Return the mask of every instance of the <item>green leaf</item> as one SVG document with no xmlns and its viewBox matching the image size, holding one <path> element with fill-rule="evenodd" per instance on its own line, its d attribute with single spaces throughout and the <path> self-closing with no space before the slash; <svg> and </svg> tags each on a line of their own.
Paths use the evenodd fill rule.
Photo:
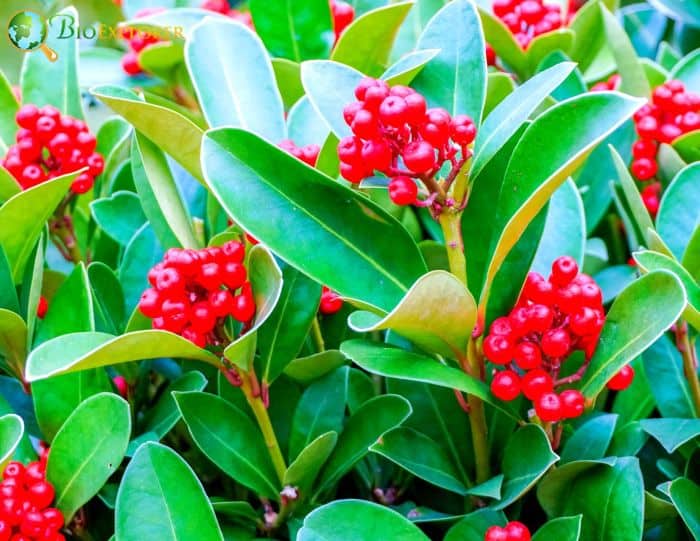
<svg viewBox="0 0 700 541">
<path fill-rule="evenodd" d="M 677 63 L 671 71 L 669 75 L 670 79 L 676 79 L 682 81 L 685 85 L 688 91 L 696 92 L 700 91 L 700 51 L 696 50 L 686 56 Z"/>
<path fill-rule="evenodd" d="M 301 75 L 302 82 L 307 95 L 314 107 L 333 133 L 340 139 L 351 134 L 351 130 L 345 122 L 342 112 L 346 105 L 355 101 L 354 90 L 365 75 L 355 69 L 333 61 L 310 61 L 302 64 Z"/>
<path fill-rule="evenodd" d="M 88 266 L 88 275 L 93 295 L 93 302 L 95 314 L 95 330 L 113 334 L 117 334 L 124 330 L 126 319 L 124 295 L 116 274 L 108 266 L 101 262 L 95 261 Z"/>
<path fill-rule="evenodd" d="M 303 384 L 307 384 L 316 379 L 326 374 L 347 363 L 346 357 L 339 350 L 328 350 L 308 356 L 295 359 L 284 367 L 284 374 L 294 380 Z"/>
<path fill-rule="evenodd" d="M 575 432 L 567 441 L 561 453 L 561 464 L 571 462 L 577 460 L 596 460 L 604 457 L 611 441 L 617 425 L 618 415 L 612 414 L 604 414 L 595 417 L 578 426 Z"/>
<path fill-rule="evenodd" d="M 10 265 L 15 283 L 19 283 L 26 263 L 48 220 L 65 196 L 72 182 L 80 171 L 65 175 L 43 183 L 21 192 L 11 198 L 0 207 L 0 223 L 11 224 L 13 226 L 0 228 L 0 245 L 3 249 Z"/>
<path fill-rule="evenodd" d="M 604 389 L 606 384 L 622 367 L 640 354 L 656 340 L 678 319 L 686 304 L 685 294 L 679 280 L 666 271 L 654 271 L 642 277 L 631 284 L 617 297 L 607 315 L 597 348 L 583 379 L 580 389 L 587 398 L 593 399 Z"/>
<path fill-rule="evenodd" d="M 27 355 L 27 339 L 28 335 L 27 326 L 22 318 L 16 313 L 12 311 L 4 309 L 0 309 L 0 353 L 5 357 L 5 361 L 18 371 L 17 375 L 19 376 L 24 366 Z"/>
<path fill-rule="evenodd" d="M 126 451 L 131 431 L 131 416 L 128 403 L 117 395 L 110 393 L 100 393 L 82 402 L 65 422 L 52 442 L 50 455 L 47 465 L 47 480 L 55 486 L 56 494 L 54 506 L 60 509 L 68 523 L 76 511 L 96 495 L 108 479 L 118 468 Z"/>
<path fill-rule="evenodd" d="M 624 161 L 614 147 L 610 146 L 610 150 L 617 174 L 618 179 L 622 188 L 626 202 L 631 212 L 631 216 L 642 235 L 649 229 L 654 229 L 653 223 L 640 195 L 639 191 Z M 611 189 L 615 190 L 615 185 L 611 184 Z"/>
<path fill-rule="evenodd" d="M 491 404 L 511 416 L 514 414 L 500 401 L 495 399 L 490 393 L 487 386 L 481 381 L 468 375 L 462 371 L 442 364 L 438 361 L 422 355 L 359 339 L 344 341 L 339 349 L 356 364 L 366 371 L 386 377 L 396 378 L 427 383 L 458 390 L 471 394 Z"/>
<path fill-rule="evenodd" d="M 389 57 L 393 43 L 400 27 L 413 5 L 413 1 L 407 1 L 388 5 L 368 12 L 355 19 L 343 32 L 334 47 L 331 56 L 332 60 L 355 68 L 371 77 L 379 77 L 388 66 Z"/>
<path fill-rule="evenodd" d="M 336 446 L 322 472 L 318 485 L 317 494 L 322 492 L 336 483 L 361 459 L 366 455 L 369 450 L 373 450 L 373 444 L 387 437 L 387 432 L 401 424 L 411 413 L 411 406 L 407 400 L 397 395 L 387 394 L 371 398 L 359 407 L 348 419 L 341 433 Z"/>
<path fill-rule="evenodd" d="M 417 50 L 440 49 L 440 53 L 427 63 L 413 83 L 416 90 L 424 95 L 430 106 L 446 108 L 451 115 L 465 114 L 471 117 L 478 126 L 481 121 L 486 92 L 486 66 L 484 37 L 476 7 L 469 0 L 456 0 L 445 5 L 429 22 L 418 41 Z"/>
<path fill-rule="evenodd" d="M 271 383 L 284 371 L 286 367 L 299 353 L 308 334 L 312 322 L 316 315 L 322 287 L 291 266 L 284 266 L 282 273 L 282 289 L 278 303 L 266 321 L 258 330 L 258 347 L 260 352 L 259 365 L 261 369 L 257 372 L 264 382 Z"/>
<path fill-rule="evenodd" d="M 338 432 L 330 431 L 319 436 L 301 451 L 295 460 L 289 466 L 284 476 L 283 484 L 286 486 L 294 486 L 304 495 L 308 494 L 312 485 L 316 479 L 320 472 L 320 468 L 323 466 L 335 447 L 338 439 Z"/>
<path fill-rule="evenodd" d="M 304 392 L 296 407 L 289 438 L 289 460 L 295 459 L 304 448 L 320 435 L 330 431 L 341 432 L 343 427 L 343 423 L 347 393 L 349 368 L 341 367 L 310 385 Z"/>
<path fill-rule="evenodd" d="M 635 372 L 635 376 L 631 384 L 624 393 L 617 393 L 614 398 L 612 412 L 619 415 L 618 426 L 623 426 L 627 423 L 650 416 L 656 405 L 650 387 L 641 357 L 632 361 L 631 365 Z M 609 451 L 607 454 L 613 456 L 616 454 Z"/>
<path fill-rule="evenodd" d="M 632 457 L 620 457 L 597 461 L 579 461 L 570 463 L 554 470 L 543 479 L 538 488 L 538 498 L 542 506 L 550 517 L 582 514 L 581 541 L 638 541 L 642 538 L 644 507 L 644 486 L 638 460 Z"/>
<path fill-rule="evenodd" d="M 694 202 L 700 195 L 700 162 L 688 166 L 678 173 L 665 191 L 661 201 L 656 222 L 658 233 L 671 250 L 674 256 L 679 260 L 683 258 L 686 247 L 695 231 L 700 225 L 700 210 Z"/>
<path fill-rule="evenodd" d="M 559 51 L 568 54 L 572 47 L 574 39 L 574 35 L 571 30 L 564 28 L 545 33 L 536 37 L 532 40 L 525 53 L 526 60 L 529 73 L 533 73 L 545 58 L 554 52 Z"/>
<path fill-rule="evenodd" d="M 186 248 L 200 248 L 194 233 L 190 217 L 164 153 L 151 141 L 136 131 L 132 137 L 131 154 L 131 171 L 143 210 L 161 245 L 166 247 L 179 246 Z"/>
<path fill-rule="evenodd" d="M 321 145 L 329 135 L 329 131 L 325 123 L 311 103 L 308 97 L 304 95 L 291 109 L 287 117 L 289 137 L 297 146 L 302 146 L 312 144 Z M 337 155 L 337 141 L 333 148 L 333 154 Z"/>
<path fill-rule="evenodd" d="M 200 482 L 188 464 L 171 449 L 156 443 L 146 443 L 139 448 L 127 468 L 117 494 L 116 507 L 116 538 L 122 541 L 142 541 L 146 539 L 157 539 L 161 541 L 181 541 L 198 539 L 216 541 L 224 541 L 211 505 Z"/>
<path fill-rule="evenodd" d="M 4 469 L 7 464 L 11 459 L 21 440 L 24 433 L 24 423 L 21 417 L 15 414 L 7 414 L 0 417 L 0 468 Z"/>
<path fill-rule="evenodd" d="M 26 379 L 30 382 L 56 375 L 93 368 L 141 360 L 172 357 L 199 360 L 210 364 L 217 368 L 221 366 L 220 358 L 208 351 L 200 348 L 178 335 L 161 330 L 146 330 L 127 333 L 120 336 L 115 336 L 104 333 L 86 332 L 67 334 L 48 341 L 32 351 L 27 360 Z"/>
<path fill-rule="evenodd" d="M 84 400 L 100 393 L 112 391 L 112 384 L 105 370 L 100 368 L 49 378 L 45 380 L 37 381 L 32 384 L 32 393 L 37 420 L 42 434 L 50 443 L 53 439 L 66 420 Z"/>
<path fill-rule="evenodd" d="M 272 58 L 271 63 L 274 72 L 277 85 L 286 109 L 291 108 L 304 94 L 304 89 L 301 80 L 301 66 L 296 62 L 282 58 Z"/>
<path fill-rule="evenodd" d="M 500 103 L 486 119 L 478 131 L 474 149 L 473 164 L 470 174 L 474 179 L 478 175 L 501 148 L 505 145 L 548 95 L 564 81 L 575 68 L 575 64 L 570 62 L 563 62 L 535 76 L 516 89 Z"/>
<path fill-rule="evenodd" d="M 602 2 L 596 0 L 587 2 L 575 14 L 569 26 L 574 33 L 574 40 L 570 54 L 571 58 L 578 62 L 580 70 L 585 74 L 600 54 L 602 49 L 606 44 L 606 37 L 602 19 L 601 12 L 599 7 Z"/>
<path fill-rule="evenodd" d="M 688 303 L 686 308 L 683 313 L 683 317 L 695 328 L 700 331 L 700 287 L 691 275 L 677 262 L 666 255 L 651 251 L 644 251 L 633 254 L 638 266 L 643 272 L 647 272 L 657 270 L 667 270 L 673 273 L 680 281 L 684 287 Z"/>
<path fill-rule="evenodd" d="M 695 539 L 700 539 L 700 513 L 698 509 L 697 502 L 700 497 L 700 487 L 692 481 L 686 478 L 679 478 L 672 482 L 669 490 L 671 499 L 683 521 L 688 528 Z"/>
<path fill-rule="evenodd" d="M 636 97 L 647 98 L 651 96 L 651 89 L 642 65 L 627 34 L 617 19 L 602 3 L 600 6 L 604 29 L 608 44 L 616 63 L 621 79 L 619 91 Z"/>
<path fill-rule="evenodd" d="M 558 101 L 561 101 L 587 92 L 587 86 L 580 71 L 576 67 L 560 85 L 552 92 L 551 96 Z M 570 61 L 569 57 L 560 51 L 554 51 L 545 57 L 537 67 L 537 72 L 540 73 L 550 68 L 565 62 Z"/>
<path fill-rule="evenodd" d="M 500 501 L 493 507 L 497 509 L 504 509 L 521 497 L 534 486 L 537 482 L 559 458 L 552 450 L 547 436 L 542 428 L 538 425 L 530 424 L 519 429 L 510 439 L 505 449 L 502 464 L 502 471 L 505 477 Z"/>
<path fill-rule="evenodd" d="M 670 454 L 674 452 L 684 444 L 694 439 L 700 435 L 700 419 L 681 419 L 666 418 L 662 419 L 644 419 L 639 422 L 643 430 L 659 442 L 666 451 Z"/>
<path fill-rule="evenodd" d="M 298 62 L 309 59 L 327 57 L 331 50 L 334 38 L 329 4 L 323 0 L 310 0 L 301 4 L 292 0 L 250 0 L 250 8 L 256 32 L 259 35 L 272 56 L 287 58 Z"/>
<path fill-rule="evenodd" d="M 567 179 L 553 194 L 548 207 L 545 225 L 532 265 L 531 269 L 545 275 L 549 274 L 552 262 L 559 256 L 566 255 L 573 257 L 578 263 L 581 268 L 583 264 L 586 236 L 586 228 L 583 202 L 576 186 L 571 179 Z"/>
<path fill-rule="evenodd" d="M 221 129 L 208 132 L 203 144 L 203 162 L 208 181 L 217 198 L 238 223 L 283 259 L 315 280 L 328 286 L 346 297 L 359 299 L 384 310 L 392 309 L 414 281 L 425 272 L 425 265 L 415 243 L 399 223 L 377 205 L 311 168 L 279 149 L 251 134 L 237 129 Z M 304 231 L 303 242 L 289 243 L 288 231 Z M 337 273 L 337 267 L 353 268 L 353 273 Z M 262 204 L 267 210 L 263 215 L 258 211 Z M 333 253 L 332 258 L 318 256 Z M 282 179 L 279 171 L 287 172 Z"/>
<path fill-rule="evenodd" d="M 700 282 L 700 225 L 695 231 L 687 245 L 682 261 L 683 266 L 693 277 L 696 281 Z"/>
<path fill-rule="evenodd" d="M 147 272 L 162 259 L 163 250 L 156 237 L 153 229 L 147 221 L 135 234 L 126 247 L 121 259 L 118 270 L 118 276 L 124 292 L 127 312 L 131 312 L 136 309 L 142 292 L 150 286 L 147 277 Z"/>
<path fill-rule="evenodd" d="M 142 209 L 141 202 L 138 196 L 132 192 L 124 191 L 117 191 L 109 197 L 94 200 L 90 204 L 91 213 L 96 222 L 106 234 L 125 247 L 134 235 L 143 225 L 146 221 L 146 217 Z"/>
<path fill-rule="evenodd" d="M 101 85 L 90 90 L 92 94 L 129 122 L 136 129 L 174 159 L 199 181 L 203 180 L 200 163 L 200 150 L 203 133 L 201 129 L 183 115 L 166 107 L 145 102 L 132 92 L 124 88 L 108 85 Z"/>
<path fill-rule="evenodd" d="M 501 72 L 490 72 L 487 78 L 487 93 L 484 106 L 483 117 L 487 118 L 505 98 L 515 90 L 516 85 L 511 76 Z"/>
<path fill-rule="evenodd" d="M 416 282 L 391 312 L 383 318 L 370 312 L 354 312 L 348 320 L 349 327 L 358 332 L 364 333 L 390 329 L 410 340 L 426 351 L 457 359 L 465 350 L 476 321 L 476 304 L 471 294 L 461 282 L 451 273 L 439 270 L 427 273 Z"/>
<path fill-rule="evenodd" d="M 483 541 L 487 530 L 492 526 L 505 526 L 507 521 L 503 513 L 490 508 L 482 508 L 467 515 L 449 529 L 443 541 Z"/>
<path fill-rule="evenodd" d="M 700 131 L 696 130 L 685 134 L 673 140 L 672 145 L 675 150 L 685 162 L 690 163 L 700 160 Z"/>
<path fill-rule="evenodd" d="M 85 265 L 81 261 L 74 269 L 58 290 L 52 299 L 45 317 L 39 325 L 34 342 L 35 347 L 53 338 L 70 333 L 95 331 L 94 314 L 94 307 L 87 272 Z"/>
<path fill-rule="evenodd" d="M 247 261 L 248 277 L 253 289 L 256 308 L 256 313 L 251 326 L 246 332 L 228 345 L 224 351 L 224 356 L 234 364 L 240 367 L 245 371 L 249 371 L 255 352 L 257 340 L 257 331 L 267 320 L 277 305 L 282 291 L 282 273 L 272 255 L 263 245 L 257 245 L 250 250 Z"/>
<path fill-rule="evenodd" d="M 460 480 L 460 475 L 447 454 L 440 446 L 428 437 L 410 428 L 401 427 L 384 434 L 381 440 L 371 446 L 370 450 L 390 460 L 414 475 L 434 485 L 464 496 L 468 490 Z"/>
<path fill-rule="evenodd" d="M 53 105 L 63 113 L 76 118 L 84 118 L 81 103 L 77 64 L 78 60 L 78 39 L 74 37 L 61 37 L 62 33 L 61 27 L 67 18 L 71 18 L 76 26 L 80 22 L 76 8 L 70 7 L 59 12 L 48 20 L 47 38 L 44 45 L 57 53 L 57 59 L 53 62 L 49 60 L 45 54 L 27 54 L 22 67 L 21 80 L 21 91 L 23 103 L 31 103 L 40 107 L 46 105 Z"/>
<path fill-rule="evenodd" d="M 22 189 L 14 177 L 2 167 L 0 165 L 0 202 L 6 201 L 21 192 Z"/>
<path fill-rule="evenodd" d="M 582 522 L 582 514 L 576 516 L 556 518 L 548 522 L 538 529 L 536 533 L 533 537 L 533 541 L 547 541 L 555 539 L 558 541 L 578 541 L 580 537 Z"/>
<path fill-rule="evenodd" d="M 684 373 L 683 362 L 680 353 L 668 336 L 663 335 L 647 349 L 642 354 L 644 365 L 644 369 L 647 375 L 656 406 L 663 417 L 676 418 L 691 418 L 695 416 L 695 408 L 687 380 Z"/>
<path fill-rule="evenodd" d="M 399 85 L 409 85 L 421 71 L 425 65 L 439 53 L 439 50 L 433 49 L 428 50 L 414 51 L 405 55 L 388 68 L 382 75 L 381 79 L 385 80 L 390 86 Z"/>
<path fill-rule="evenodd" d="M 479 13 L 485 37 L 485 41 L 491 45 L 499 58 L 522 79 L 528 79 L 528 69 L 526 55 L 515 39 L 513 34 L 500 19 L 491 13 L 489 4 L 485 10 L 483 5 L 479 5 Z"/>
<path fill-rule="evenodd" d="M 4 154 L 7 148 L 15 142 L 15 135 L 18 128 L 15 120 L 15 116 L 19 106 L 11 85 L 4 74 L 0 73 L 0 151 Z M 0 170 L 0 175 L 4 172 Z M 5 199 L 1 196 L 0 199 Z"/>
<path fill-rule="evenodd" d="M 538 117 L 525 131 L 514 151 L 505 174 L 505 178 L 496 210 L 496 230 L 501 232 L 500 237 L 494 245 L 483 291 L 487 293 L 497 271 L 530 222 L 544 206 L 551 195 L 573 171 L 577 169 L 596 145 L 631 116 L 639 105 L 639 101 L 609 93 L 594 93 L 576 97 L 556 105 Z M 551 133 L 555 133 L 562 124 L 571 127 L 553 145 L 550 139 Z M 481 305 L 486 300 L 482 294 Z"/>
<path fill-rule="evenodd" d="M 210 127 L 232 126 L 245 128 L 275 143 L 285 138 L 286 132 L 282 100 L 276 84 L 270 58 L 257 35 L 242 24 L 233 21 L 206 18 L 193 29 L 185 49 L 186 63 L 205 117 Z M 235 56 L 221 54 L 212 56 L 212 51 L 236 51 Z"/>
<path fill-rule="evenodd" d="M 191 435 L 200 450 L 225 473 L 243 485 L 253 490 L 261 496 L 278 500 L 280 487 L 260 430 L 247 415 L 220 397 L 202 392 L 175 392 L 174 398 Z"/>
<path fill-rule="evenodd" d="M 203 391 L 207 384 L 207 380 L 201 372 L 195 371 L 189 371 L 173 381 L 167 386 L 156 403 L 151 408 L 147 410 L 139 426 L 141 434 L 152 432 L 161 439 L 167 435 L 181 417 L 180 411 L 175 400 L 174 393 L 197 391 Z"/>
<path fill-rule="evenodd" d="M 427 541 L 428 537 L 423 534 L 420 529 L 397 512 L 378 504 L 360 500 L 338 500 L 318 508 L 305 517 L 303 526 L 298 532 L 297 541 L 316 541 L 350 539 L 354 541 L 374 541 L 378 539 L 400 539 L 404 541 Z"/>
</svg>

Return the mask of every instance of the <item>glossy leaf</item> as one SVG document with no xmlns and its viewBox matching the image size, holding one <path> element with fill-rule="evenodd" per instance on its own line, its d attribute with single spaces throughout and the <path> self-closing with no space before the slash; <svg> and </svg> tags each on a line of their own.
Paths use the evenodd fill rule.
<svg viewBox="0 0 700 541">
<path fill-rule="evenodd" d="M 291 108 L 287 117 L 289 137 L 297 146 L 301 146 L 315 144 L 320 146 L 330 134 L 327 126 L 316 110 L 307 96 L 304 96 Z M 332 153 L 336 154 L 335 146 Z"/>
<path fill-rule="evenodd" d="M 673 453 L 682 445 L 700 436 L 700 419 L 679 419 L 666 418 L 662 419 L 644 419 L 639 422 L 644 431 L 658 441 L 669 454 Z"/>
<path fill-rule="evenodd" d="M 0 353 L 5 357 L 5 361 L 19 371 L 22 370 L 27 354 L 27 327 L 23 319 L 17 313 L 4 309 L 0 309 Z"/>
<path fill-rule="evenodd" d="M 671 483 L 669 491 L 671 500 L 678 511 L 683 521 L 690 531 L 695 539 L 700 538 L 700 515 L 696 504 L 700 495 L 700 488 L 697 484 L 690 480 L 685 478 L 680 478 L 675 480 Z"/>
<path fill-rule="evenodd" d="M 388 68 L 382 75 L 381 79 L 385 80 L 390 86 L 397 85 L 409 85 L 427 63 L 435 57 L 440 51 L 433 48 L 429 50 L 424 50 L 414 51 L 405 55 Z"/>
<path fill-rule="evenodd" d="M 89 332 L 67 334 L 48 341 L 32 351 L 27 361 L 26 378 L 30 382 L 56 375 L 92 368 L 140 360 L 168 357 L 184 358 L 206 362 L 218 368 L 221 361 L 214 354 L 199 348 L 180 336 L 162 330 L 147 330 L 127 333 L 117 337 L 105 333 Z"/>
<path fill-rule="evenodd" d="M 11 85 L 4 74 L 0 74 L 0 150 L 4 153 L 9 146 L 15 142 L 15 135 L 18 127 L 15 120 L 15 116 L 19 106 L 18 102 Z M 0 175 L 4 177 L 5 171 L 1 170 Z M 2 189 L 0 189 L 0 196 L 2 193 Z M 6 197 L 0 197 L 1 200 Z M 4 178 L 2 182 L 4 185 Z"/>
<path fill-rule="evenodd" d="M 578 541 L 580 538 L 582 519 L 581 515 L 556 518 L 546 523 L 541 527 L 537 531 L 533 537 L 533 541 L 548 541 L 554 539 L 558 541 Z"/>
<path fill-rule="evenodd" d="M 106 198 L 96 199 L 89 204 L 93 218 L 106 234 L 122 245 L 126 245 L 140 228 L 144 225 L 146 218 L 138 196 L 132 192 L 124 191 L 119 191 Z"/>
<path fill-rule="evenodd" d="M 146 443 L 139 448 L 127 468 L 119 488 L 116 503 L 116 537 L 121 541 L 138 541 L 146 539 L 158 539 L 164 541 L 176 541 L 188 539 L 205 539 L 213 541 L 223 541 L 223 537 L 209 501 L 200 482 L 188 464 L 171 449 L 156 443 Z"/>
<path fill-rule="evenodd" d="M 210 127 L 232 126 L 246 129 L 276 143 L 286 137 L 282 100 L 277 87 L 271 63 L 263 44 L 254 32 L 239 22 L 206 18 L 194 28 L 186 44 L 185 55 L 189 72 L 205 117 Z M 236 51 L 236 57 L 222 54 L 211 55 L 213 51 Z"/>
<path fill-rule="evenodd" d="M 688 90 L 695 92 L 700 91 L 700 52 L 694 50 L 692 53 L 686 56 L 678 62 L 670 72 L 670 78 L 679 80 L 683 82 Z"/>
<path fill-rule="evenodd" d="M 464 353 L 476 320 L 476 303 L 468 290 L 454 275 L 444 271 L 432 271 L 419 279 L 406 294 L 399 304 L 384 318 L 369 312 L 354 312 L 347 322 L 353 330 L 363 333 L 390 329 L 410 340 L 426 351 L 454 358 Z"/>
<path fill-rule="evenodd" d="M 700 195 L 700 164 L 695 163 L 685 168 L 674 178 L 672 182 L 664 192 L 656 221 L 659 234 L 678 260 L 682 259 L 687 245 L 695 231 L 700 225 L 700 210 L 694 202 Z"/>
<path fill-rule="evenodd" d="M 653 223 L 639 193 L 639 191 L 625 163 L 616 150 L 612 147 L 610 147 L 613 161 L 621 187 L 631 214 L 631 218 L 642 234 L 649 229 L 653 229 Z M 612 184 L 611 189 L 616 189 Z"/>
<path fill-rule="evenodd" d="M 0 468 L 4 469 L 7 464 L 12 458 L 14 453 L 17 448 L 24 433 L 24 423 L 21 417 L 15 414 L 7 414 L 0 417 Z"/>
<path fill-rule="evenodd" d="M 119 467 L 127 447 L 131 431 L 131 416 L 128 403 L 117 395 L 110 393 L 100 393 L 82 402 L 68 418 L 56 435 L 52 443 L 50 457 L 47 464 L 46 478 L 55 486 L 56 494 L 54 506 L 60 509 L 68 522 L 75 512 L 97 494 L 107 480 Z"/>
<path fill-rule="evenodd" d="M 308 494 L 310 489 L 320 472 L 320 468 L 323 467 L 334 448 L 338 439 L 338 432 L 331 431 L 320 435 L 301 451 L 295 460 L 288 467 L 283 480 L 284 485 L 296 487 L 303 494 Z"/>
<path fill-rule="evenodd" d="M 616 428 L 618 415 L 612 414 L 604 414 L 592 418 L 578 426 L 575 432 L 566 442 L 561 454 L 561 464 L 578 460 L 596 460 L 604 457 L 609 446 Z"/>
<path fill-rule="evenodd" d="M 664 335 L 651 345 L 642 355 L 651 390 L 658 409 L 663 417 L 690 418 L 694 417 L 695 408 L 687 380 L 684 373 L 683 362 L 680 353 L 669 337 Z"/>
<path fill-rule="evenodd" d="M 285 108 L 290 109 L 304 94 L 304 89 L 301 80 L 301 68 L 299 63 L 283 58 L 272 58 L 271 62 L 278 88 L 284 104 Z"/>
<path fill-rule="evenodd" d="M 381 208 L 250 133 L 233 129 L 222 129 L 206 133 L 203 149 L 203 162 L 209 184 L 219 200 L 236 221 L 283 259 L 314 279 L 350 298 L 356 298 L 385 310 L 391 309 L 419 276 L 425 272 L 425 265 L 417 247 L 406 231 Z M 289 230 L 306 232 L 300 242 L 290 243 L 287 234 Z M 335 272 L 339 266 L 353 268 L 353 275 Z M 267 210 L 263 215 L 258 210 L 263 201 Z M 325 254 L 333 252 L 332 261 Z M 286 175 L 280 178 L 279 171 L 285 171 Z"/>
<path fill-rule="evenodd" d="M 507 520 L 501 511 L 496 511 L 491 508 L 482 508 L 467 515 L 449 529 L 443 541 L 483 541 L 487 530 L 492 526 L 506 526 Z"/>
<path fill-rule="evenodd" d="M 373 444 L 387 437 L 387 432 L 401 424 L 411 414 L 411 407 L 407 400 L 400 396 L 388 394 L 372 398 L 360 406 L 349 418 L 345 424 L 335 449 L 331 455 L 321 474 L 317 491 L 321 492 L 338 482 L 369 450 L 373 450 Z"/>
<path fill-rule="evenodd" d="M 427 541 L 428 537 L 418 528 L 398 513 L 384 506 L 361 500 L 338 500 L 318 508 L 305 517 L 303 526 L 298 532 L 297 541 L 321 541 L 325 539 L 353 539 L 353 541 L 374 541 L 378 539 L 400 539 L 404 541 Z M 362 520 L 357 519 L 362 516 Z"/>
<path fill-rule="evenodd" d="M 652 343 L 660 337 L 662 333 L 672 325 L 682 312 L 686 303 L 685 293 L 678 279 L 666 271 L 656 271 L 646 275 L 629 285 L 616 299 L 607 315 L 598 346 L 583 379 L 580 389 L 587 398 L 595 398 L 603 389 L 608 381 L 626 364 L 636 357 Z"/>
<path fill-rule="evenodd" d="M 346 357 L 339 350 L 328 350 L 306 357 L 302 357 L 292 360 L 284 369 L 284 374 L 296 381 L 306 384 L 326 374 L 347 363 Z"/>
</svg>

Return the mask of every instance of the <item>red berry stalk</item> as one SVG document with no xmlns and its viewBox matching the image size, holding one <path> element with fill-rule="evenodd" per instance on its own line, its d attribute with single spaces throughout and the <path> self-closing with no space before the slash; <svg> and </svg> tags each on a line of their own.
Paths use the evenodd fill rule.
<svg viewBox="0 0 700 541">
<path fill-rule="evenodd" d="M 152 328 L 169 331 L 180 335 L 200 347 L 212 346 L 225 347 L 231 340 L 225 325 L 226 319 L 230 317 L 242 324 L 244 330 L 255 315 L 256 307 L 251 285 L 247 278 L 247 271 L 244 264 L 245 248 L 243 244 L 231 240 L 221 247 L 213 247 L 197 250 L 175 248 L 168 250 L 162 262 L 155 265 L 148 274 L 148 280 L 152 287 L 143 292 L 139 305 L 140 312 L 152 319 Z"/>
<path fill-rule="evenodd" d="M 513 400 L 522 394 L 533 403 L 536 415 L 544 422 L 556 422 L 580 416 L 584 410 L 584 398 L 579 390 L 562 388 L 581 379 L 595 351 L 605 319 L 601 290 L 591 277 L 579 272 L 578 266 L 573 258 L 564 255 L 553 262 L 551 275 L 546 279 L 536 272 L 529 273 L 517 305 L 508 316 L 495 319 L 482 345 L 486 358 L 494 364 L 506 368 L 495 373 L 491 383 L 491 390 L 497 398 L 508 401 Z M 560 372 L 564 363 L 577 350 L 584 352 L 586 359 L 575 374 L 560 379 Z M 620 384 L 617 375 L 610 383 L 612 389 L 620 390 L 628 386 Z M 632 368 L 624 368 L 623 380 Z"/>
<path fill-rule="evenodd" d="M 531 535 L 529 530 L 523 523 L 516 521 L 510 521 L 505 527 L 495 526 L 490 527 L 486 532 L 484 539 L 484 541 L 531 541 Z"/>
<path fill-rule="evenodd" d="M 64 525 L 64 517 L 59 510 L 49 506 L 53 503 L 55 494 L 54 487 L 45 478 L 46 455 L 44 453 L 40 461 L 32 462 L 26 466 L 18 462 L 10 462 L 3 472 L 3 480 L 0 484 L 0 541 L 66 541 L 60 531 Z"/>
<path fill-rule="evenodd" d="M 357 101 L 346 106 L 343 114 L 354 135 L 343 138 L 338 145 L 341 175 L 350 182 L 356 184 L 378 172 L 390 177 L 389 194 L 394 204 L 430 207 L 436 217 L 443 207 L 463 206 L 463 201 L 456 202 L 447 195 L 450 187 L 460 170 L 471 156 L 470 146 L 476 137 L 476 128 L 472 120 L 466 115 L 451 116 L 446 110 L 439 108 L 428 109 L 424 97 L 409 87 L 398 85 L 391 88 L 383 81 L 365 77 L 354 91 Z M 436 178 L 445 163 L 450 163 L 450 171 L 445 180 L 440 183 Z M 426 195 L 425 199 L 419 199 L 419 194 Z M 418 187 L 417 180 L 421 183 L 422 191 Z"/>
</svg>

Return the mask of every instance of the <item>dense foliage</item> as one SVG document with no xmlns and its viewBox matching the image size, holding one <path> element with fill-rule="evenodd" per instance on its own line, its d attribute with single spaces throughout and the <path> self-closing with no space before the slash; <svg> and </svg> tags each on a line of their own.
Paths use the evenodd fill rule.
<svg viewBox="0 0 700 541">
<path fill-rule="evenodd" d="M 189 541 L 285 540 L 646 541 L 700 540 L 700 391 L 697 338 L 700 327 L 700 15 L 697 3 L 680 1 L 542 0 L 203 0 L 4 0 L 0 10 L 9 27 L 0 54 L 0 541 L 48 540 Z"/>
</svg>

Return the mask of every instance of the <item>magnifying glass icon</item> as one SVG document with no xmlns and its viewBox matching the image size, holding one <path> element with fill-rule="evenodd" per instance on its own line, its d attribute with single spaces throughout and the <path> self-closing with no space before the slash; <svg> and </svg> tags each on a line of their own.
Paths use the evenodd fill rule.
<svg viewBox="0 0 700 541">
<path fill-rule="evenodd" d="M 34 51 L 40 49 L 49 61 L 54 62 L 58 59 L 58 54 L 45 43 L 48 33 L 47 23 L 40 15 L 32 11 L 20 11 L 10 18 L 7 29 L 7 34 L 11 44 L 21 51 L 26 52 Z"/>
</svg>

